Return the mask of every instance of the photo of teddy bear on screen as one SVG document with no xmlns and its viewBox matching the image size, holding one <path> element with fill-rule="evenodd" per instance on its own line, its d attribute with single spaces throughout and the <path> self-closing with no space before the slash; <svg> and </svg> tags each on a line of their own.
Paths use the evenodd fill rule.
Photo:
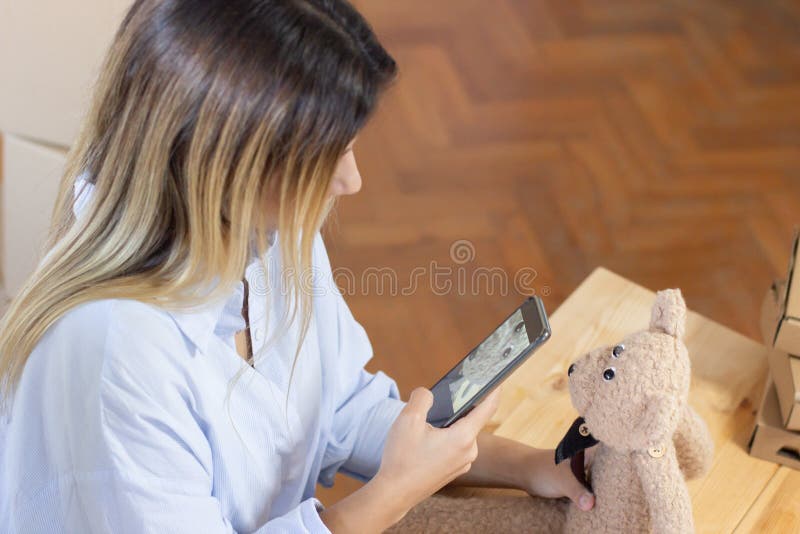
<svg viewBox="0 0 800 534">
<path fill-rule="evenodd" d="M 442 426 L 478 395 L 495 378 L 516 362 L 522 355 L 530 350 L 541 332 L 535 328 L 530 333 L 522 310 L 527 307 L 534 307 L 531 301 L 517 309 L 493 332 L 440 380 L 431 389 L 434 396 L 434 403 L 428 415 L 428 421 L 435 426 Z"/>
</svg>

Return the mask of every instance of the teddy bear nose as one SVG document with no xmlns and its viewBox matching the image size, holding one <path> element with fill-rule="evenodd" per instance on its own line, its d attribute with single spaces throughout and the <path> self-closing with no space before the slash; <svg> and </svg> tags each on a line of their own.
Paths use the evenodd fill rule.
<svg viewBox="0 0 800 534">
<path fill-rule="evenodd" d="M 574 363 L 570 365 L 568 369 L 568 376 L 572 374 L 574 372 L 575 368 L 575 364 Z"/>
</svg>

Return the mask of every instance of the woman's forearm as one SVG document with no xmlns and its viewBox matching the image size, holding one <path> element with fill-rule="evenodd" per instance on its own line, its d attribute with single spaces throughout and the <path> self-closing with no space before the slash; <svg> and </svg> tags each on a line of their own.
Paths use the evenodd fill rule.
<svg viewBox="0 0 800 534">
<path fill-rule="evenodd" d="M 459 486 L 501 487 L 528 490 L 531 474 L 542 461 L 547 451 L 536 449 L 512 440 L 487 433 L 481 433 L 478 437 L 478 457 L 472 464 L 470 471 L 454 480 L 450 485 Z"/>
<path fill-rule="evenodd" d="M 568 497 L 582 510 L 590 510 L 594 505 L 594 496 L 573 473 L 570 462 L 555 463 L 553 449 L 537 449 L 514 441 L 489 434 L 481 434 L 478 439 L 478 456 L 471 466 L 470 471 L 453 481 L 453 485 L 514 488 L 523 490 L 531 495 L 550 498 Z M 592 451 L 587 448 L 586 455 L 587 465 L 591 463 Z"/>
<path fill-rule="evenodd" d="M 525 490 L 529 489 L 530 474 L 542 460 L 546 451 L 533 448 L 511 440 L 486 433 L 482 433 L 478 435 L 478 457 L 472 464 L 469 472 L 453 480 L 449 485 L 515 488 Z M 399 495 L 392 491 L 391 483 L 376 476 L 360 489 L 319 513 L 324 524 L 335 534 L 381 532 L 400 520 L 410 508 Z"/>
<path fill-rule="evenodd" d="M 330 531 L 335 534 L 364 533 L 378 533 L 387 529 L 402 518 L 408 510 L 408 506 L 404 504 L 402 498 L 393 492 L 391 486 L 382 479 L 376 477 L 355 492 L 320 512 L 320 516 L 323 522 Z"/>
<path fill-rule="evenodd" d="M 544 473 L 553 461 L 552 450 L 534 448 L 512 440 L 487 433 L 482 433 L 477 436 L 478 455 L 468 472 L 453 480 L 448 486 L 468 486 L 513 488 L 538 493 L 532 485 L 538 473 Z M 321 519 L 334 534 L 354 532 L 381 532 L 401 519 L 414 503 L 405 503 L 403 497 L 393 492 L 391 483 L 376 476 L 367 484 L 349 496 L 321 512 Z"/>
</svg>

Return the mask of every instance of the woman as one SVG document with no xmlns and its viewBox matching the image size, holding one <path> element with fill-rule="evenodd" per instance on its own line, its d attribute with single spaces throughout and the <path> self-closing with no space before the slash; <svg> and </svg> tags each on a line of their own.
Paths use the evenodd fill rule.
<svg viewBox="0 0 800 534">
<path fill-rule="evenodd" d="M 589 508 L 594 501 L 565 467 L 554 468 L 551 453 L 477 433 L 497 406 L 494 395 L 449 430 L 433 429 L 424 420 L 432 401 L 428 390 L 416 389 L 404 405 L 392 380 L 382 373 L 370 374 L 362 368 L 372 355 L 368 339 L 336 290 L 319 230 L 336 196 L 358 192 L 361 181 L 352 150 L 354 140 L 395 74 L 395 64 L 360 15 L 344 0 L 138 0 L 126 16 L 105 63 L 84 129 L 72 152 L 56 205 L 48 253 L 11 305 L 0 330 L 0 355 L 5 444 L 0 449 L 0 522 L 12 532 L 377 532 L 399 520 L 411 507 L 447 483 L 516 486 L 538 495 L 567 496 Z M 316 481 L 330 485 L 337 470 L 368 481 L 362 489 L 326 509 L 313 497 Z"/>
</svg>

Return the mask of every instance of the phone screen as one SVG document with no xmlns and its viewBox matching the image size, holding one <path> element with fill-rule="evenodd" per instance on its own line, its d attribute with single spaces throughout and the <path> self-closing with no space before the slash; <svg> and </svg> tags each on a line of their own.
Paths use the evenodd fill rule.
<svg viewBox="0 0 800 534">
<path fill-rule="evenodd" d="M 469 410 L 478 400 L 484 396 L 520 363 L 549 336 L 549 325 L 540 299 L 534 298 L 528 300 L 508 317 L 483 341 L 431 388 L 434 398 L 434 403 L 428 415 L 428 422 L 434 426 L 441 427 L 448 426 Z"/>
</svg>

